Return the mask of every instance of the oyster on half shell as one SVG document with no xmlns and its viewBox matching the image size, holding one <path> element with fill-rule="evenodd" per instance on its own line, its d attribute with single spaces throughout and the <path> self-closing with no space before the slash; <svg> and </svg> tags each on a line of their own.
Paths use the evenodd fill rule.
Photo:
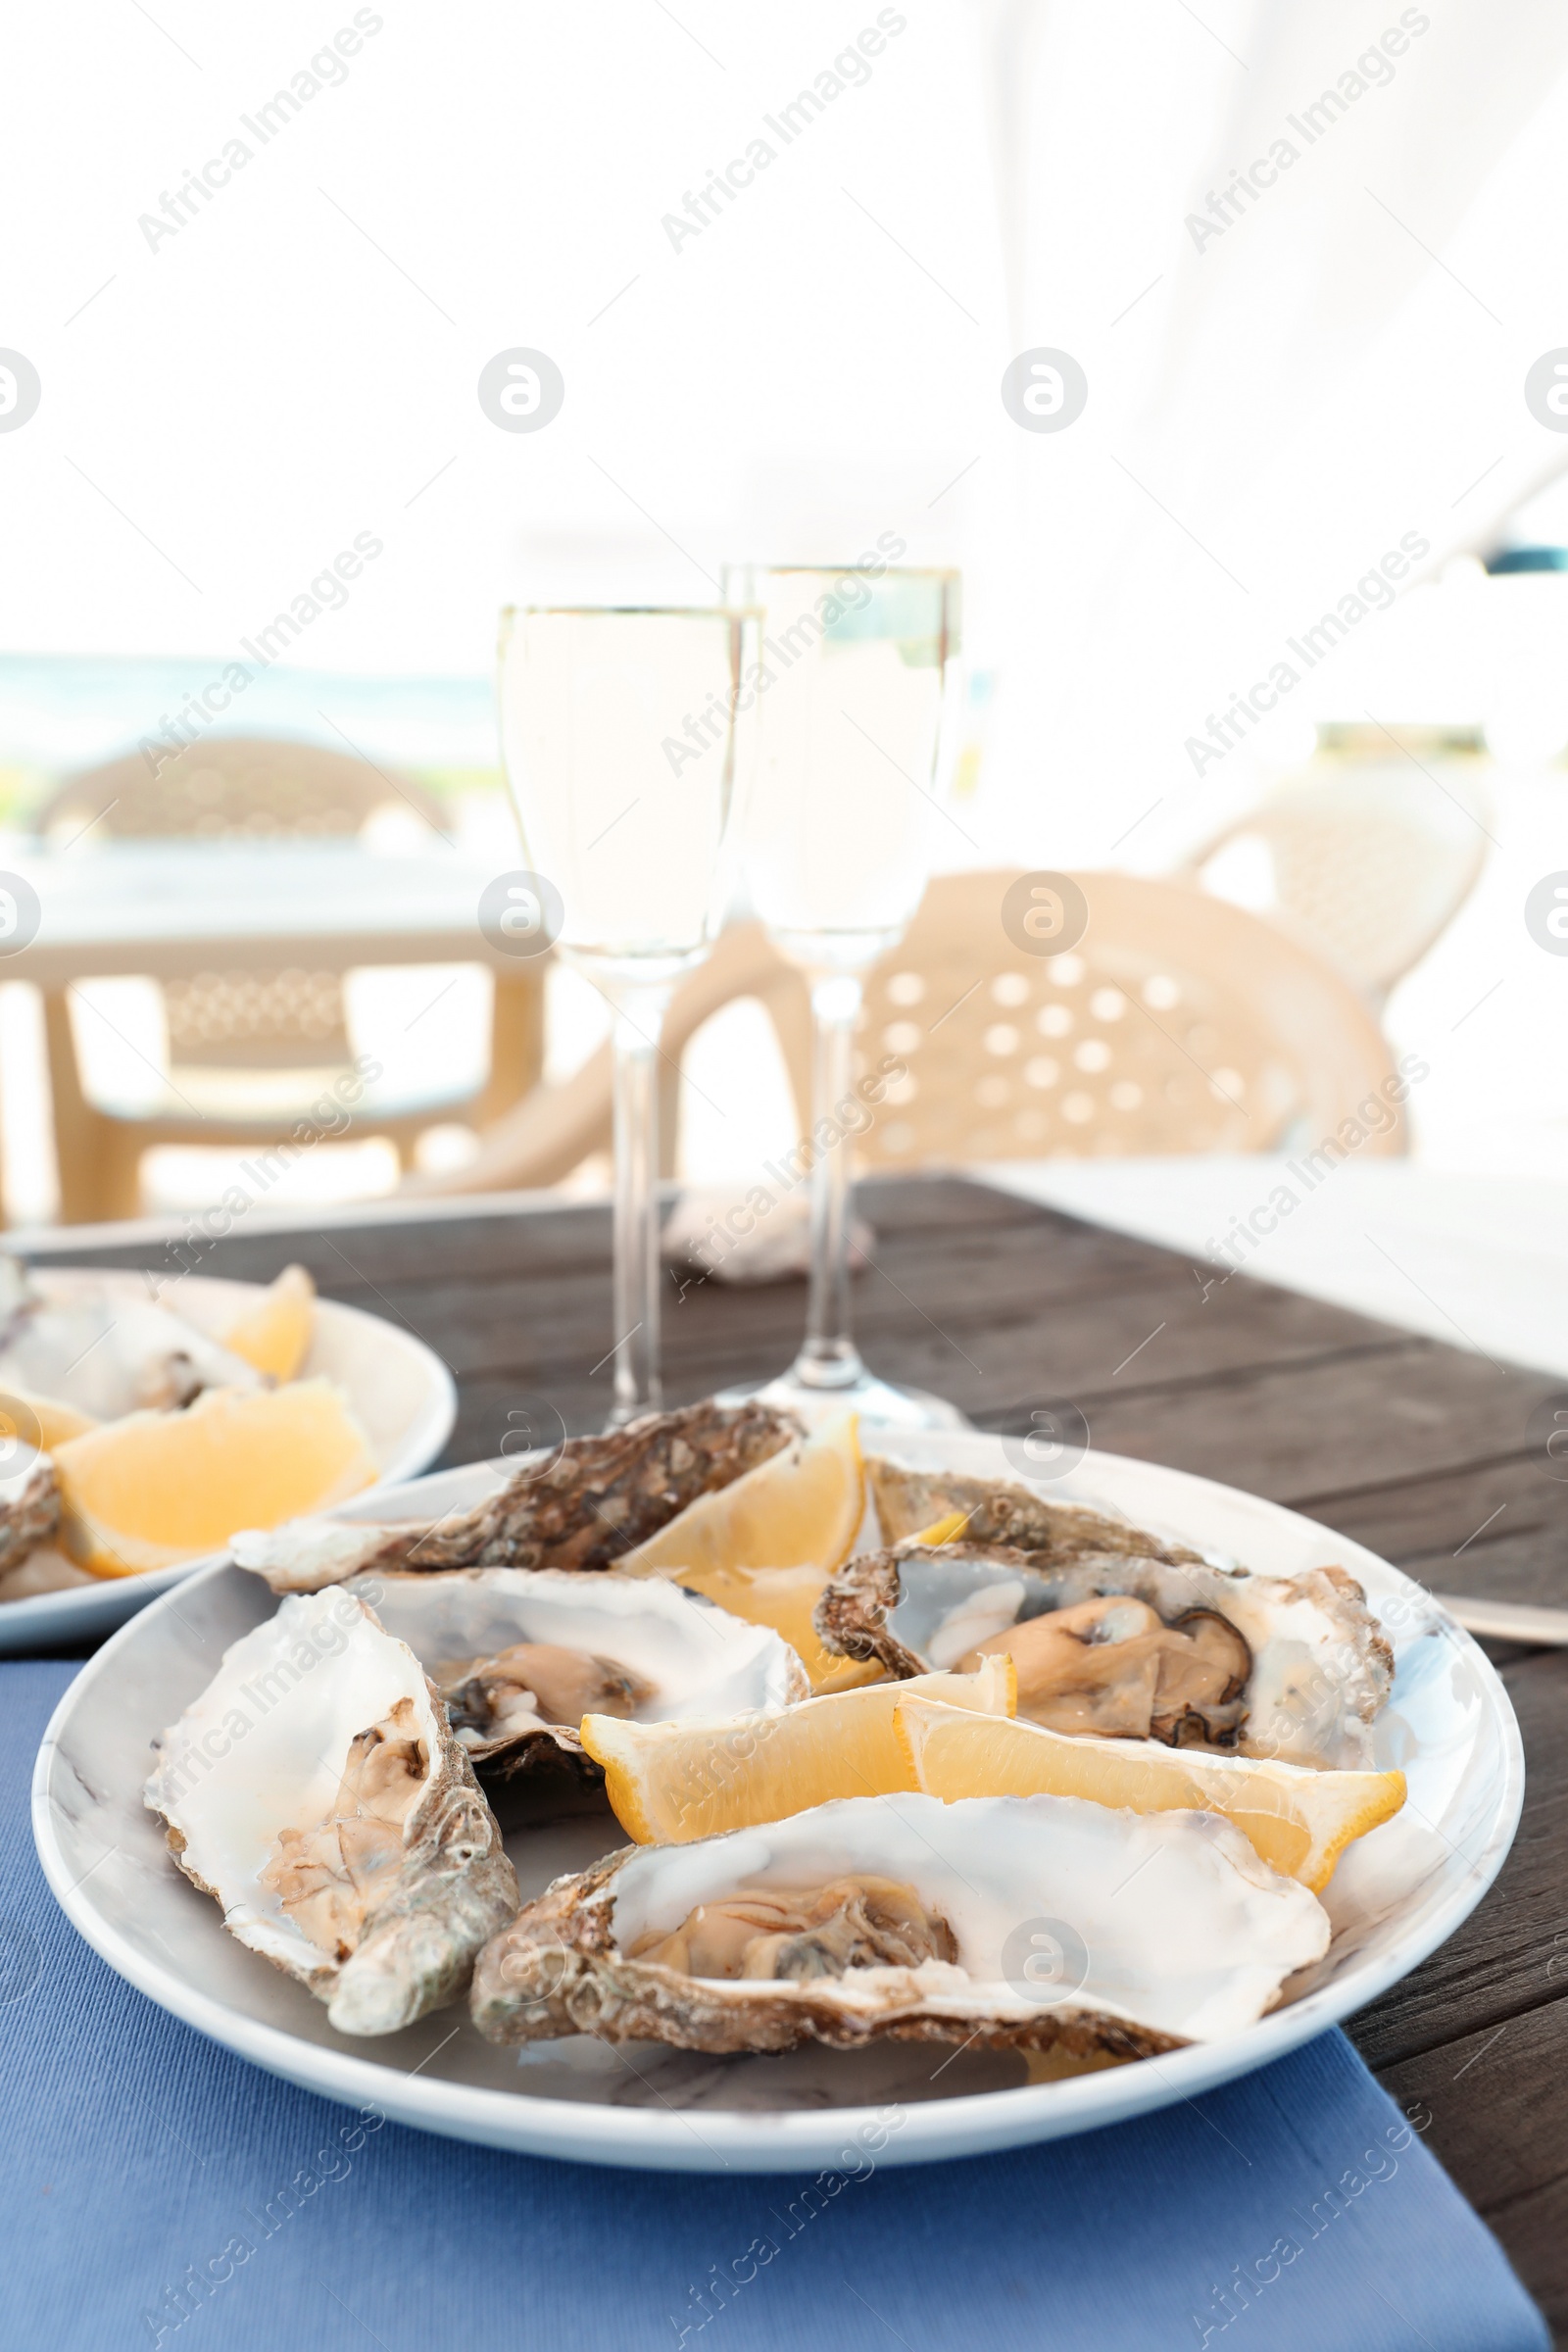
<svg viewBox="0 0 1568 2352">
<path fill-rule="evenodd" d="M 20 1260 L 0 1256 L 0 1390 L 13 1389 L 65 1402 L 105 1421 L 142 1409 L 172 1410 L 184 1407 L 207 1389 L 222 1387 L 252 1391 L 267 1385 L 254 1366 L 155 1299 L 119 1297 L 107 1287 L 85 1287 L 67 1296 L 48 1298 Z"/>
<path fill-rule="evenodd" d="M 1335 1566 L 1278 1579 L 1188 1558 L 1140 1557 L 1128 1551 L 1055 1561 L 1050 1552 L 965 1541 L 932 1547 L 909 1544 L 854 1558 L 830 1581 L 815 1611 L 815 1629 L 829 1651 L 880 1662 L 898 1678 L 956 1668 L 971 1671 L 984 1655 L 1006 1651 L 1018 1671 L 1018 1714 L 1061 1732 L 1218 1748 L 1323 1768 L 1363 1768 L 1372 1761 L 1372 1725 L 1392 1687 L 1393 1657 L 1356 1581 Z"/>
<path fill-rule="evenodd" d="M 55 1467 L 49 1454 L 24 1445 L 18 1446 L 19 1462 L 0 1479 L 0 1577 L 21 1565 L 37 1546 L 52 1540 L 58 1529 L 62 1506 Z"/>
<path fill-rule="evenodd" d="M 1023 1485 L 950 1472 L 914 1470 L 889 1457 L 867 1455 L 865 1469 L 886 1544 L 896 1545 L 956 1513 L 963 1516 L 962 1540 L 975 1545 L 1005 1544 L 1043 1555 L 1042 1564 L 1063 1564 L 1079 1558 L 1122 1553 L 1164 1561 L 1197 1560 L 1200 1554 L 1084 1505 L 1049 1500 Z"/>
<path fill-rule="evenodd" d="M 1172 1812 L 1142 1816 L 1064 1796 L 936 1799 L 909 1793 L 836 1801 L 777 1822 L 683 1845 L 632 1847 L 553 1885 L 483 1951 L 469 1996 L 476 2025 L 493 2041 L 517 2042 L 586 2032 L 718 2052 L 784 2050 L 810 2039 L 852 2049 L 885 2037 L 1135 2058 L 1240 2032 L 1276 2003 L 1287 1979 L 1328 1950 L 1330 1921 L 1314 1895 L 1269 1869 L 1235 1826 L 1213 1813 Z"/>
<path fill-rule="evenodd" d="M 503 1490 L 468 1511 L 440 1520 L 384 1524 L 318 1518 L 298 1519 L 272 1531 L 244 1531 L 233 1538 L 235 1563 L 264 1577 L 274 1592 L 314 1592 L 365 1571 L 395 1568 L 416 1573 L 485 1566 L 600 1571 L 651 1537 L 702 1494 L 719 1490 L 782 1448 L 799 1431 L 792 1418 L 755 1401 L 731 1407 L 706 1401 L 665 1413 L 652 1414 L 605 1435 L 566 1440 L 557 1459 L 542 1467 L 524 1465 Z"/>
<path fill-rule="evenodd" d="M 316 1993 L 340 2033 L 370 2035 L 395 2032 L 463 1991 L 477 1951 L 518 1908 L 517 1885 L 496 1822 L 416 1656 L 355 1596 L 335 1592 L 285 1600 L 272 1618 L 230 1646 L 213 1683 L 162 1739 L 144 1801 L 166 1821 L 169 1845 L 181 1871 L 221 1905 L 229 1933 Z"/>
<path fill-rule="evenodd" d="M 647 1722 L 778 1710 L 808 1695 L 809 1684 L 797 1654 L 772 1629 L 745 1622 L 670 1583 L 607 1573 L 590 1577 L 568 1571 L 485 1568 L 435 1575 L 393 1572 L 353 1578 L 342 1590 L 371 1605 L 382 1625 L 415 1651 L 446 1704 L 455 1735 L 477 1767 L 506 1776 L 565 1753 L 582 1777 L 602 1787 L 603 1771 L 583 1750 L 577 1728 L 586 1713 L 612 1714 Z"/>
</svg>

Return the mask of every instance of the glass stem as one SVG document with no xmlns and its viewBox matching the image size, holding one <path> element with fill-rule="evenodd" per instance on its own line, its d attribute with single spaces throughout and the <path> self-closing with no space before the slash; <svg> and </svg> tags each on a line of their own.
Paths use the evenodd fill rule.
<svg viewBox="0 0 1568 2352">
<path fill-rule="evenodd" d="M 850 1386 L 864 1376 L 862 1361 L 850 1335 L 851 1299 L 848 1254 L 852 1143 L 848 1133 L 824 1151 L 815 1144 L 814 1133 L 824 1119 L 841 1128 L 835 1106 L 854 1093 L 854 1038 L 864 990 L 858 973 L 814 974 L 810 987 L 813 1021 L 813 1160 L 811 1172 L 811 1260 L 806 1340 L 793 1371 L 805 1386 L 829 1390 Z"/>
<path fill-rule="evenodd" d="M 662 1279 L 658 1192 L 658 1057 L 660 1033 L 671 989 L 633 983 L 611 991 L 613 1006 L 613 1158 L 614 1162 L 612 1308 L 615 1339 L 612 1405 L 607 1426 L 616 1428 L 646 1412 L 662 1409 L 660 1330 Z"/>
</svg>

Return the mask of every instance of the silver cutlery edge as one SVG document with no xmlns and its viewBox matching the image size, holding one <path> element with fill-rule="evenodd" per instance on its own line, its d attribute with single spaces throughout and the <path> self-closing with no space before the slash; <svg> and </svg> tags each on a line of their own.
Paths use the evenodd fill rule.
<svg viewBox="0 0 1568 2352">
<path fill-rule="evenodd" d="M 1434 1592 L 1430 1597 L 1472 1634 L 1532 1643 L 1568 1647 L 1568 1608 L 1515 1603 Z"/>
</svg>

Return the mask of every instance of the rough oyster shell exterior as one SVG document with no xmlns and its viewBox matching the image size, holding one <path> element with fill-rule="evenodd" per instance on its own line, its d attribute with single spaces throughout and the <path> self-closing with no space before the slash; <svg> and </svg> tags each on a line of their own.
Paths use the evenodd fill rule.
<svg viewBox="0 0 1568 2352">
<path fill-rule="evenodd" d="M 906 1794 L 837 1801 L 769 1825 L 679 1846 L 628 1848 L 552 1886 L 480 1954 L 469 2002 L 478 2028 L 505 2044 L 584 2033 L 718 2052 L 786 2050 L 809 2039 L 851 2049 L 885 2038 L 1140 2057 L 1243 2030 L 1276 2002 L 1287 1978 L 1327 1951 L 1330 1922 L 1314 1895 L 1267 1868 L 1234 1826 L 1209 1813 L 1139 1815 L 1058 1796 L 940 1800 Z M 791 1982 L 699 1979 L 626 1951 L 647 1931 L 671 1933 L 695 1905 L 757 1885 L 807 1887 L 858 1870 L 902 1881 L 946 1921 L 956 1941 L 958 1962 L 851 1969 L 843 1977 Z M 1141 1892 L 1124 1898 L 1135 1873 Z"/>
<path fill-rule="evenodd" d="M 50 1541 L 58 1531 L 61 1513 L 61 1498 L 53 1460 L 40 1452 L 24 1471 L 14 1472 L 0 1487 L 0 1575 L 20 1566 L 37 1546 Z"/>
<path fill-rule="evenodd" d="M 273 1617 L 230 1646 L 213 1683 L 158 1743 L 159 1761 L 145 1788 L 145 1801 L 166 1823 L 170 1850 L 186 1877 L 220 1903 L 229 1932 L 324 2001 L 331 2024 L 346 2034 L 380 2034 L 398 2030 L 457 1996 L 466 1985 L 476 1952 L 518 1908 L 517 1885 L 496 1822 L 416 1657 L 355 1596 L 336 1592 L 285 1600 Z M 350 1955 L 336 1956 L 305 1934 L 263 1875 L 275 1865 L 282 1834 L 317 1828 L 329 1818 L 354 1742 L 401 1707 L 424 1756 L 422 1778 L 405 1822 L 394 1883 L 377 1890 Z"/>
<path fill-rule="evenodd" d="M 303 1519 L 270 1532 L 247 1531 L 232 1540 L 235 1563 L 265 1577 L 274 1592 L 313 1592 L 366 1571 L 395 1568 L 416 1573 L 487 1566 L 600 1572 L 658 1532 L 698 1497 L 727 1486 L 783 1447 L 799 1431 L 792 1418 L 755 1401 L 729 1407 L 706 1401 L 665 1413 L 652 1414 L 608 1434 L 567 1440 L 556 1460 L 541 1468 L 522 1467 L 503 1490 L 472 1509 L 440 1521 L 380 1525 L 340 1520 Z"/>
<path fill-rule="evenodd" d="M 1200 1555 L 1085 1506 L 1048 1500 L 1022 1485 L 949 1472 L 914 1470 L 884 1456 L 868 1455 L 865 1468 L 886 1544 L 895 1546 L 956 1512 L 964 1514 L 963 1539 L 972 1545 L 1004 1544 L 1042 1555 L 1042 1563 L 1063 1563 L 1077 1558 L 1124 1553 L 1144 1558 L 1174 1561 L 1197 1559 Z"/>
</svg>

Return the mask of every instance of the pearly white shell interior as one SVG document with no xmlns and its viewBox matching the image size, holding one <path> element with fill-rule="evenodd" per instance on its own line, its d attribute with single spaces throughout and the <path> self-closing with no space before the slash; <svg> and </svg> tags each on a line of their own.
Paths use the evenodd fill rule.
<svg viewBox="0 0 1568 2352">
<path fill-rule="evenodd" d="M 440 1741 L 423 1671 L 412 1649 L 377 1626 L 357 1597 L 341 1587 L 284 1599 L 273 1616 L 227 1649 L 212 1685 L 164 1737 L 157 1768 L 146 1783 L 146 1801 L 184 1836 L 186 1864 L 222 1903 L 226 1924 L 240 1939 L 297 1972 L 312 1973 L 331 1964 L 283 1912 L 278 1897 L 259 1880 L 281 1831 L 322 1820 L 337 1792 L 350 1742 L 405 1697 L 412 1698 L 435 1767 Z"/>
<path fill-rule="evenodd" d="M 1323 1957 L 1331 1936 L 1327 1914 L 1312 1893 L 1269 1869 L 1239 1831 L 1218 1815 L 1177 1812 L 1141 1816 L 1067 1796 L 993 1797 L 952 1802 L 908 1793 L 836 1801 L 783 1821 L 688 1845 L 645 1848 L 624 1864 L 612 1882 L 614 1937 L 622 1952 L 646 1934 L 669 1934 L 697 1906 L 743 1886 L 813 1887 L 847 1873 L 869 1873 L 905 1882 L 946 1918 L 958 1943 L 958 1966 L 859 1970 L 804 1988 L 862 2014 L 918 2003 L 959 2018 L 1024 2020 L 1051 2006 L 1090 2008 L 1193 2039 L 1216 2039 L 1250 2025 L 1270 2006 L 1288 1975 Z M 775 2000 L 803 1988 L 770 1981 L 723 1984 L 725 1994 Z"/>
<path fill-rule="evenodd" d="M 445 1661 L 488 1656 L 517 1642 L 555 1643 L 629 1667 L 653 1686 L 652 1695 L 637 1708 L 635 1720 L 651 1722 L 782 1708 L 788 1702 L 793 1649 L 770 1628 L 753 1625 L 664 1581 L 594 1572 L 492 1568 L 439 1573 L 369 1573 L 348 1580 L 341 1590 L 367 1601 L 389 1632 L 408 1643 L 428 1669 Z"/>
</svg>

